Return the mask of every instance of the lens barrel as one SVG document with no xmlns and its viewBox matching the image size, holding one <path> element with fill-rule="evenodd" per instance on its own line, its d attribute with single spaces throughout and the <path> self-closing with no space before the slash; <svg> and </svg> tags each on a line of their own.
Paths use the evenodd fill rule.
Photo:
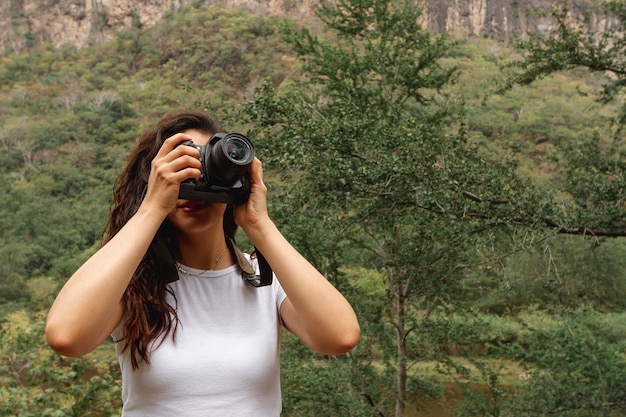
<svg viewBox="0 0 626 417">
<path fill-rule="evenodd" d="M 253 144 L 246 136 L 236 133 L 228 133 L 213 144 L 209 154 L 205 165 L 210 171 L 208 177 L 217 179 L 226 182 L 234 182 L 247 172 L 249 167 L 253 161 L 255 156 L 255 150 Z"/>
</svg>

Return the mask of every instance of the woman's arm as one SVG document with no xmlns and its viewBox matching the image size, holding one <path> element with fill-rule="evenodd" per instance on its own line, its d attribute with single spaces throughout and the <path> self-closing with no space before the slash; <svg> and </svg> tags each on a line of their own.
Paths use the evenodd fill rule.
<svg viewBox="0 0 626 417">
<path fill-rule="evenodd" d="M 287 297 L 281 308 L 281 315 L 286 327 L 309 346 L 318 352 L 330 355 L 342 354 L 355 347 L 360 337 L 360 328 L 354 311 L 344 296 L 288 242 L 268 216 L 266 202 L 267 190 L 262 179 L 262 164 L 257 158 L 251 168 L 251 193 L 247 203 L 235 208 L 235 218 L 250 240 L 268 261 L 286 293 Z"/>
<path fill-rule="evenodd" d="M 47 316 L 46 329 L 46 339 L 54 350 L 66 356 L 79 356 L 90 352 L 98 346 L 108 337 L 119 322 L 123 313 L 122 297 L 134 272 L 150 244 L 160 224 L 158 214 L 146 209 L 141 210 L 121 229 L 119 233 L 99 250 L 78 269 L 66 283 L 57 296 Z"/>
<path fill-rule="evenodd" d="M 341 293 L 299 253 L 291 245 L 272 223 L 258 231 L 260 238 L 254 240 L 256 246 L 267 259 L 288 296 L 281 306 L 281 315 L 286 327 L 314 350 L 322 354 L 335 355 L 346 353 L 355 347 L 360 337 L 360 330 L 357 318 L 351 306 Z"/>
<path fill-rule="evenodd" d="M 200 176 L 198 152 L 195 148 L 185 146 L 175 147 L 179 143 L 190 138 L 186 135 L 178 134 L 165 141 L 161 149 L 153 161 L 146 196 L 137 212 L 110 241 L 101 248 L 76 271 L 60 291 L 48 313 L 46 325 L 46 338 L 51 347 L 58 352 L 67 356 L 79 356 L 90 352 L 105 340 L 118 324 L 123 314 L 122 297 L 135 271 L 145 254 L 163 220 L 176 204 L 180 182 L 188 178 Z"/>
</svg>

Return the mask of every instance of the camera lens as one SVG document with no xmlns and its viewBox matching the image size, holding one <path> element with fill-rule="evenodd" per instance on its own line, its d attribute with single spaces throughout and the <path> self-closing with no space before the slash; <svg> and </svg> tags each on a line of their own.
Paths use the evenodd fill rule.
<svg viewBox="0 0 626 417">
<path fill-rule="evenodd" d="M 222 137 L 214 143 L 209 156 L 210 162 L 206 165 L 210 167 L 210 177 L 212 177 L 228 183 L 233 183 L 240 179 L 242 175 L 246 174 L 255 156 L 254 146 L 246 136 L 236 133 L 229 133 Z"/>
<path fill-rule="evenodd" d="M 250 142 L 245 142 L 238 138 L 226 138 L 223 140 L 227 140 L 225 147 L 227 155 L 234 161 L 245 161 L 248 159 L 252 152 L 248 143 Z"/>
</svg>

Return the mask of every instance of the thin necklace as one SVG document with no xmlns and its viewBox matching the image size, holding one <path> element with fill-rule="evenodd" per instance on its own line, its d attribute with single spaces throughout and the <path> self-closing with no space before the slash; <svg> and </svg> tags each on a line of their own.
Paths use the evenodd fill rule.
<svg viewBox="0 0 626 417">
<path fill-rule="evenodd" d="M 181 267 L 181 264 L 177 262 L 177 269 L 182 273 L 187 275 L 196 276 L 200 276 L 206 272 L 212 270 L 216 267 L 218 263 L 224 255 L 226 251 L 226 249 L 224 249 L 217 258 L 211 267 L 207 270 L 201 270 L 200 272 L 196 273 L 192 272 Z"/>
</svg>

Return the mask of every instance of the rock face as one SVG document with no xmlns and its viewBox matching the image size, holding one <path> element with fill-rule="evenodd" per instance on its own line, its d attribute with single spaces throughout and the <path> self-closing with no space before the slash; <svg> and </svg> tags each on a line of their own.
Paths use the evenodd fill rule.
<svg viewBox="0 0 626 417">
<path fill-rule="evenodd" d="M 67 43 L 81 47 L 110 38 L 116 30 L 134 25 L 149 26 L 162 18 L 164 14 L 201 1 L 207 4 L 242 8 L 254 13 L 280 16 L 301 19 L 312 15 L 312 9 L 319 0 L 126 0 L 0 0 L 0 51 L 10 49 L 18 53 L 25 49 L 29 42 L 49 43 L 57 47 Z M 549 29 L 551 23 L 548 18 L 540 17 L 537 11 L 549 8 L 555 1 L 547 0 L 423 0 L 424 11 L 422 24 L 427 28 L 436 31 L 446 31 L 456 36 L 475 36 L 507 39 L 515 35 L 522 35 L 528 31 L 543 31 Z M 611 28 L 614 22 L 608 21 L 597 13 L 593 13 L 591 23 L 593 29 L 604 30 Z M 588 0 L 573 0 L 570 7 L 573 16 L 580 15 L 589 8 Z"/>
<path fill-rule="evenodd" d="M 445 0 L 445 1 L 427 0 L 424 7 L 424 26 L 435 31 L 445 31 L 456 36 L 474 36 L 501 39 L 509 39 L 514 36 L 523 36 L 528 32 L 536 32 L 541 33 L 550 30 L 554 21 L 545 15 L 556 2 L 551 0 Z M 591 12 L 590 27 L 593 31 L 601 31 L 610 30 L 615 27 L 615 21 L 607 19 L 600 11 L 598 6 L 579 0 L 569 1 L 569 14 L 572 21 L 587 12 Z"/>
<path fill-rule="evenodd" d="M 192 3 L 197 4 L 199 0 L 144 0 L 140 1 L 130 0 L 0 0 L 0 50 L 13 49 L 16 53 L 24 49 L 29 41 L 52 44 L 57 47 L 67 43 L 81 47 L 110 38 L 116 30 L 136 25 L 149 26 L 161 19 L 166 12 L 173 12 Z M 298 18 L 304 15 L 309 15 L 314 0 L 297 1 L 293 0 L 225 0 L 219 1 L 203 0 L 207 4 L 242 8 L 254 13 L 287 16 Z"/>
</svg>

